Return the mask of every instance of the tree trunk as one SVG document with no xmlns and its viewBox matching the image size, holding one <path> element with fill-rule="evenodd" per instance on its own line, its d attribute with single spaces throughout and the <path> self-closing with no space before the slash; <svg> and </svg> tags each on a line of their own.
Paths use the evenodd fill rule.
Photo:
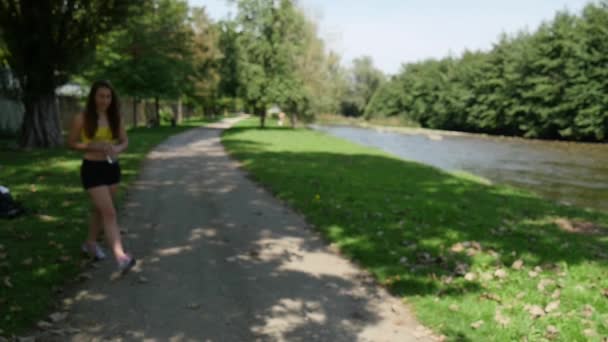
<svg viewBox="0 0 608 342">
<path fill-rule="evenodd" d="M 176 121 L 178 124 L 182 123 L 183 119 L 183 115 L 182 102 L 181 98 L 179 98 L 177 104 L 177 116 Z"/>
<path fill-rule="evenodd" d="M 295 113 L 291 112 L 289 116 L 290 118 L 291 127 L 294 128 L 296 127 L 296 122 L 297 118 Z"/>
<path fill-rule="evenodd" d="M 289 115 L 290 125 L 292 129 L 295 129 L 297 121 L 297 117 L 298 107 L 297 103 L 294 101 L 289 101 L 287 105 L 287 108 L 289 112 Z"/>
<path fill-rule="evenodd" d="M 20 133 L 19 141 L 19 145 L 26 148 L 39 147 L 49 148 L 63 145 L 62 133 L 56 99 L 56 95 L 52 92 L 48 94 L 36 96 L 26 96 L 24 103 L 25 107 L 25 113 Z"/>
<path fill-rule="evenodd" d="M 155 112 L 156 118 L 154 126 L 157 127 L 161 126 L 160 125 L 160 121 L 159 104 L 159 98 L 157 95 L 155 98 Z"/>
<path fill-rule="evenodd" d="M 257 111 L 257 113 L 260 117 L 260 126 L 261 128 L 265 128 L 266 112 L 265 108 L 259 108 L 255 111 Z"/>
<path fill-rule="evenodd" d="M 137 100 L 134 96 L 132 99 L 133 103 L 133 127 L 137 127 Z"/>
</svg>

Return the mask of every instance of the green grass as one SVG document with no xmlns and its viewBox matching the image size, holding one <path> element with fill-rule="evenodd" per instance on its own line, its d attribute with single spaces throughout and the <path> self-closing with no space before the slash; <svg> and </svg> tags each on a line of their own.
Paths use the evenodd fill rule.
<svg viewBox="0 0 608 342">
<path fill-rule="evenodd" d="M 33 324 L 48 314 L 57 295 L 55 291 L 74 279 L 87 263 L 78 250 L 86 235 L 89 201 L 80 185 L 79 172 L 81 154 L 62 148 L 48 150 L 35 150 L 27 152 L 0 149 L 0 184 L 9 187 L 13 195 L 27 207 L 29 214 L 13 220 L 0 220 L 0 331 L 0 336 L 21 333 L 31 328 Z M 141 163 L 148 151 L 171 135 L 205 124 L 211 120 L 192 119 L 177 127 L 137 128 L 129 130 L 129 148 L 121 157 L 121 167 L 123 171 L 123 180 L 120 194 L 124 195 L 124 190 L 136 177 Z"/>
<path fill-rule="evenodd" d="M 448 173 L 416 163 L 402 160 L 377 150 L 360 146 L 310 130 L 270 127 L 264 130 L 257 129 L 256 120 L 246 120 L 223 134 L 223 142 L 233 156 L 241 160 L 253 177 L 305 215 L 328 239 L 336 243 L 345 254 L 370 270 L 382 284 L 411 304 L 420 321 L 451 341 L 539 341 L 552 339 L 562 341 L 599 341 L 608 334 L 608 237 L 605 231 L 594 235 L 566 232 L 555 224 L 557 218 L 590 223 L 603 228 L 608 227 L 608 214 L 563 206 L 511 187 L 490 185 L 474 176 Z M 559 301 L 559 306 L 535 320 L 525 305 L 547 308 L 549 303 Z M 504 278 L 494 276 L 499 268 L 507 272 Z M 521 269 L 511 267 L 516 260 L 524 261 Z M 558 329 L 556 336 L 548 333 L 550 325 Z M 477 329 L 471 323 L 484 321 Z M 465 243 L 461 252 L 458 243 Z"/>
</svg>

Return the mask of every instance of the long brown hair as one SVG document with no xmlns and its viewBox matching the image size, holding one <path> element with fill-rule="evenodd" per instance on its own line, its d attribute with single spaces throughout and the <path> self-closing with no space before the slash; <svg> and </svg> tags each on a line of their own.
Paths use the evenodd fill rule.
<svg viewBox="0 0 608 342">
<path fill-rule="evenodd" d="M 120 108 L 118 96 L 109 81 L 101 80 L 93 83 L 93 84 L 89 93 L 84 116 L 84 130 L 87 137 L 91 138 L 95 136 L 98 126 L 98 121 L 99 117 L 95 100 L 96 94 L 99 88 L 106 88 L 110 90 L 111 94 L 111 102 L 108 108 L 107 113 L 108 124 L 112 133 L 112 137 L 115 139 L 119 136 L 119 132 L 121 121 Z"/>
</svg>

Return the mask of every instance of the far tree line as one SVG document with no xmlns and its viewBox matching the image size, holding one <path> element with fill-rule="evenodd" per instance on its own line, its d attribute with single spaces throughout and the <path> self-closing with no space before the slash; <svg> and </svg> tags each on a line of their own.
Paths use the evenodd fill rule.
<svg viewBox="0 0 608 342">
<path fill-rule="evenodd" d="M 538 138 L 580 141 L 608 141 L 608 0 L 597 3 L 589 3 L 579 15 L 563 12 L 558 13 L 553 20 L 545 22 L 534 32 L 521 32 L 510 36 L 504 34 L 489 52 L 468 51 L 459 56 L 408 64 L 377 91 L 365 109 L 365 117 L 400 117 L 429 128 L 443 129 Z"/>
</svg>

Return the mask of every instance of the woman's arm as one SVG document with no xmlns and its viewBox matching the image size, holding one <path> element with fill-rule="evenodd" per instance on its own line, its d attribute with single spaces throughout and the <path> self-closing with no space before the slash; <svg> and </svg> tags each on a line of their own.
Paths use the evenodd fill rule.
<svg viewBox="0 0 608 342">
<path fill-rule="evenodd" d="M 80 136 L 83 126 L 84 122 L 84 118 L 82 114 L 77 114 L 74 118 L 69 132 L 67 144 L 70 149 L 78 151 L 91 152 L 102 152 L 107 151 L 109 145 L 101 143 L 91 143 L 87 144 L 80 141 Z"/>
<path fill-rule="evenodd" d="M 122 122 L 121 122 L 119 131 L 119 135 L 118 144 L 114 145 L 113 148 L 114 153 L 117 154 L 121 153 L 127 149 L 128 145 L 128 138 L 125 127 L 124 126 Z"/>
</svg>

